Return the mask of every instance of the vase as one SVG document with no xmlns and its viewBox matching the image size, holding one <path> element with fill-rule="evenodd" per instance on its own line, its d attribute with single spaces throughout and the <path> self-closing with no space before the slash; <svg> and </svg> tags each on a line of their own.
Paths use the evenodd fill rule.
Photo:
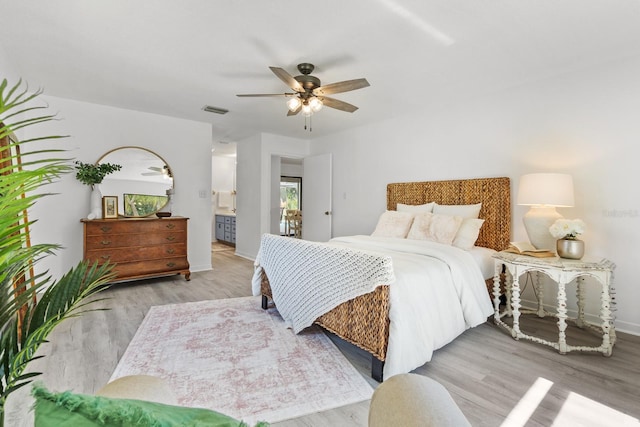
<svg viewBox="0 0 640 427">
<path fill-rule="evenodd" d="M 86 218 L 90 219 L 97 219 L 102 217 L 102 195 L 100 190 L 98 186 L 94 185 L 91 192 L 90 199 L 90 211 Z"/>
<path fill-rule="evenodd" d="M 580 240 L 576 239 L 558 239 L 556 246 L 558 256 L 562 258 L 578 260 L 582 258 L 584 254 L 584 242 Z"/>
</svg>

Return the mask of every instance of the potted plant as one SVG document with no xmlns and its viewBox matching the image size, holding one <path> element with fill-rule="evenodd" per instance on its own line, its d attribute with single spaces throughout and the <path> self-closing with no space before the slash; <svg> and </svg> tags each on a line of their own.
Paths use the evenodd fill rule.
<svg viewBox="0 0 640 427">
<path fill-rule="evenodd" d="M 75 161 L 76 177 L 81 183 L 91 186 L 90 209 L 88 216 L 87 214 L 88 219 L 93 219 L 101 217 L 102 203 L 102 196 L 97 185 L 101 183 L 105 176 L 121 169 L 121 165 L 106 163 L 98 164 L 84 163 L 79 161 Z"/>
<path fill-rule="evenodd" d="M 106 163 L 98 164 L 84 163 L 79 161 L 75 161 L 76 177 L 81 183 L 89 185 L 93 188 L 94 185 L 102 183 L 105 176 L 116 171 L 121 170 L 121 165 Z"/>
<path fill-rule="evenodd" d="M 30 383 L 39 373 L 26 372 L 30 361 L 37 357 L 36 352 L 52 330 L 67 318 L 77 316 L 88 309 L 87 305 L 96 301 L 95 294 L 114 278 L 111 264 L 93 265 L 83 261 L 60 278 L 54 282 L 47 272 L 33 273 L 34 264 L 55 252 L 61 246 L 56 244 L 30 244 L 29 226 L 34 223 L 34 219 L 27 219 L 25 212 L 40 198 L 49 196 L 41 187 L 58 179 L 64 174 L 73 170 L 66 159 L 59 158 L 61 149 L 22 149 L 38 141 L 55 139 L 63 136 L 36 137 L 15 142 L 10 137 L 15 131 L 55 119 L 53 115 L 37 115 L 46 106 L 33 106 L 32 102 L 41 92 L 29 93 L 27 88 L 22 89 L 22 81 L 10 87 L 5 79 L 0 84 L 0 140 L 7 141 L 0 146 L 0 213 L 0 427 L 4 426 L 5 404 L 10 394 Z"/>
<path fill-rule="evenodd" d="M 552 236 L 557 239 L 556 249 L 558 254 L 561 258 L 574 259 L 581 259 L 584 254 L 584 242 L 578 239 L 577 236 L 585 232 L 586 224 L 580 219 L 575 219 L 571 220 L 562 218 L 557 220 L 550 226 L 549 231 Z"/>
</svg>

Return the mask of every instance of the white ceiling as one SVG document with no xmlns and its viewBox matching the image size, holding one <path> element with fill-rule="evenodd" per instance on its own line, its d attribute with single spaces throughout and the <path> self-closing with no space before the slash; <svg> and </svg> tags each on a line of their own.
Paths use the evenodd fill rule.
<svg viewBox="0 0 640 427">
<path fill-rule="evenodd" d="M 213 127 L 213 141 L 233 142 L 260 131 L 300 138 L 311 138 L 401 115 L 419 106 L 433 107 L 610 61 L 640 55 L 640 0 L 485 0 L 320 0 L 316 1 L 284 0 L 54 0 L 0 0 L 0 46 L 28 84 L 44 88 L 45 94 L 211 123 Z M 303 116 L 287 117 L 284 98 L 237 98 L 240 93 L 283 93 L 289 89 L 267 67 L 278 66 L 297 76 L 296 63 L 310 62 L 316 65 L 315 75 L 325 83 L 367 77 L 371 87 L 332 96 L 361 107 L 353 114 L 326 108 L 313 116 L 313 132 L 305 131 Z M 201 111 L 206 104 L 230 110 L 225 116 Z"/>
</svg>

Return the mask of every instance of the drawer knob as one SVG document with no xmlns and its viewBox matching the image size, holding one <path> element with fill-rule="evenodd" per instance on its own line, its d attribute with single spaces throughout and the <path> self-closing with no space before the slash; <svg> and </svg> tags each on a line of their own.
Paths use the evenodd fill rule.
<svg viewBox="0 0 640 427">
<path fill-rule="evenodd" d="M 109 226 L 103 226 L 100 228 L 104 233 L 105 231 L 105 233 L 110 231 L 111 229 L 111 227 Z"/>
<path fill-rule="evenodd" d="M 168 236 L 166 239 L 170 241 L 176 240 L 175 239 L 176 237 L 174 236 Z"/>
<path fill-rule="evenodd" d="M 102 240 L 104 241 L 101 241 L 101 244 L 107 246 L 105 245 L 110 245 L 111 243 L 111 241 L 106 240 Z"/>
<path fill-rule="evenodd" d="M 110 255 L 102 255 L 100 258 L 104 260 L 106 260 L 110 259 Z"/>
<path fill-rule="evenodd" d="M 166 228 L 171 229 L 175 228 L 175 224 L 171 223 L 170 223 L 166 225 Z"/>
<path fill-rule="evenodd" d="M 165 265 L 168 265 L 166 266 L 171 268 L 175 267 L 176 264 L 174 262 L 170 262 Z"/>
<path fill-rule="evenodd" d="M 175 251 L 176 250 L 172 248 L 168 248 L 166 252 L 169 254 L 173 254 Z"/>
</svg>

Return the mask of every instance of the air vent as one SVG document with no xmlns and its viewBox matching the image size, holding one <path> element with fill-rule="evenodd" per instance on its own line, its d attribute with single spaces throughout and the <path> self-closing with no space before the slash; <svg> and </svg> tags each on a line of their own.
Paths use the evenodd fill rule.
<svg viewBox="0 0 640 427">
<path fill-rule="evenodd" d="M 202 109 L 207 112 L 219 114 L 224 114 L 228 113 L 229 110 L 217 107 L 206 105 L 202 108 Z"/>
</svg>

